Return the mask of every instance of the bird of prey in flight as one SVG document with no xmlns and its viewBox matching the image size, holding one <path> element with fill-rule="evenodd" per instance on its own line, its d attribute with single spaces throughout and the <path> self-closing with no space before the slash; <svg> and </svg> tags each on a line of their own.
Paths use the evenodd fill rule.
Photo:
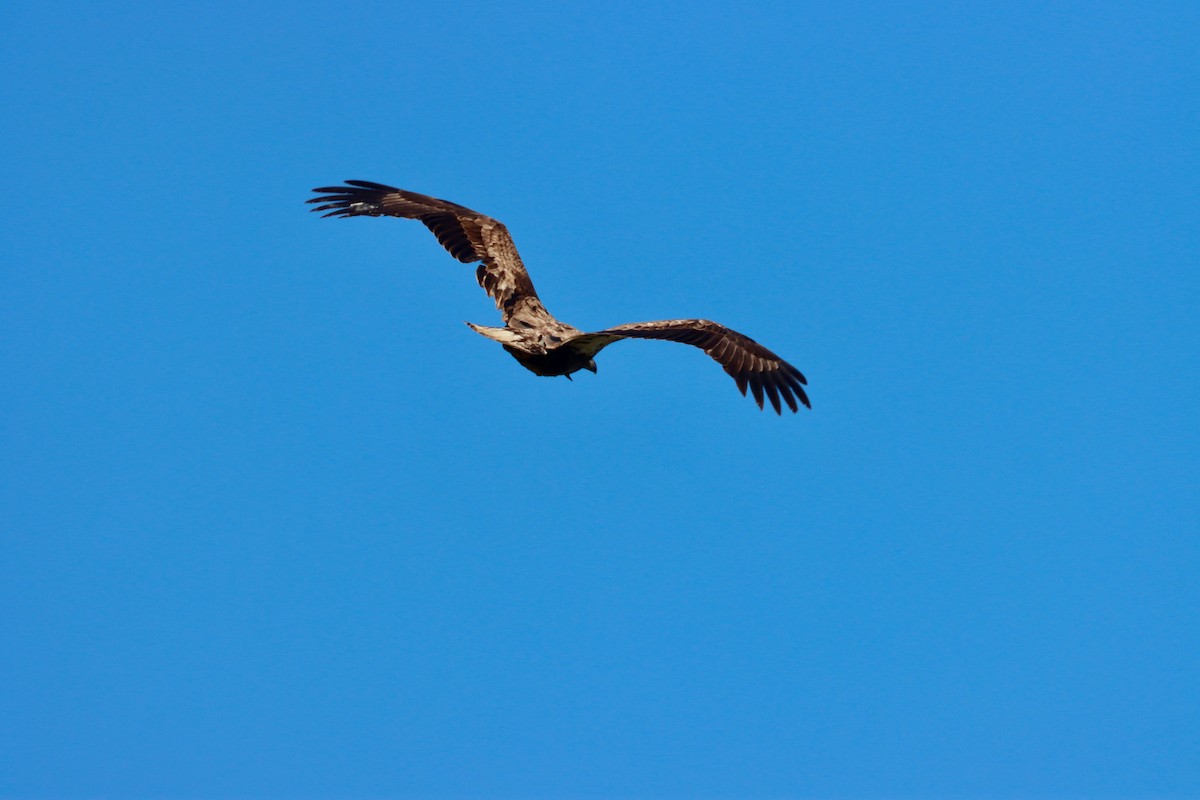
<svg viewBox="0 0 1200 800">
<path fill-rule="evenodd" d="M 496 341 L 523 366 L 539 376 L 569 376 L 582 368 L 596 373 L 595 357 L 604 347 L 623 339 L 664 339 L 700 347 L 732 376 L 744 396 L 748 387 L 762 410 L 765 396 L 779 415 L 784 402 L 795 413 L 799 404 L 811 407 L 803 387 L 807 381 L 798 369 L 747 336 L 705 319 L 680 319 L 625 324 L 594 332 L 585 332 L 555 319 L 542 304 L 505 225 L 493 218 L 452 202 L 368 181 L 348 180 L 345 185 L 313 189 L 319 195 L 307 201 L 326 217 L 389 216 L 419 220 L 434 233 L 441 245 L 462 263 L 480 262 L 476 274 L 479 283 L 495 302 L 505 326 L 499 328 L 466 323 L 479 334 Z"/>
</svg>

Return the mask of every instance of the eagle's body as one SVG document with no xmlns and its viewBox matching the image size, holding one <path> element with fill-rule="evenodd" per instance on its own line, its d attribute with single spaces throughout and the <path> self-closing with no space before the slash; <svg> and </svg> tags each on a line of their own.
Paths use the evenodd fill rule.
<svg viewBox="0 0 1200 800">
<path fill-rule="evenodd" d="M 801 372 L 750 338 L 711 321 L 698 319 L 671 320 L 625 324 L 589 334 L 555 319 L 542 305 L 505 226 L 495 219 L 450 202 L 380 184 L 351 179 L 345 186 L 317 188 L 318 196 L 307 202 L 321 204 L 312 210 L 326 212 L 324 216 L 394 216 L 421 220 L 455 258 L 465 263 L 481 262 L 476 272 L 479 283 L 495 301 L 505 326 L 492 327 L 469 324 L 473 330 L 500 343 L 523 367 L 540 376 L 569 376 L 582 369 L 596 371 L 594 356 L 607 345 L 625 338 L 664 339 L 700 346 L 734 378 L 743 396 L 749 386 L 760 409 L 766 395 L 777 413 L 781 413 L 781 398 L 794 413 L 799 405 L 811 406 L 802 386 L 807 383 Z"/>
<path fill-rule="evenodd" d="M 584 335 L 583 331 L 555 320 L 554 324 L 530 328 L 490 327 L 467 323 L 471 328 L 482 335 L 499 342 L 522 365 L 539 376 L 569 376 L 574 372 L 594 366 L 590 355 L 576 347 L 570 346 Z"/>
</svg>

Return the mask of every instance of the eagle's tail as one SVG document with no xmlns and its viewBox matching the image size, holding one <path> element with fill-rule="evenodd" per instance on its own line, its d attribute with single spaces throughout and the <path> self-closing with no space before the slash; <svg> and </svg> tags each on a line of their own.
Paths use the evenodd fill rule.
<svg viewBox="0 0 1200 800">
<path fill-rule="evenodd" d="M 477 325 L 469 322 L 465 322 L 469 327 L 477 333 L 502 344 L 514 345 L 520 342 L 521 338 L 518 333 L 507 327 L 496 327 Z"/>
</svg>

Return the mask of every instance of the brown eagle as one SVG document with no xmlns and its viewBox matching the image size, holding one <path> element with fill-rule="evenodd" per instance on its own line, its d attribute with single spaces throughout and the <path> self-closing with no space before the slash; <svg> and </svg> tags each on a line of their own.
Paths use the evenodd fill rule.
<svg viewBox="0 0 1200 800">
<path fill-rule="evenodd" d="M 306 202 L 321 204 L 310 210 L 324 213 L 323 217 L 390 216 L 420 220 L 452 256 L 464 263 L 481 262 L 476 272 L 478 281 L 499 308 L 504 327 L 491 327 L 466 323 L 478 333 L 498 342 L 522 365 L 539 376 L 567 376 L 584 368 L 596 373 L 595 355 L 615 341 L 630 338 L 670 340 L 700 347 L 732 376 L 743 396 L 749 388 L 761 410 L 766 395 L 778 415 L 782 413 L 781 399 L 795 413 L 799 403 L 811 407 L 803 387 L 807 381 L 798 369 L 747 336 L 704 319 L 681 319 L 626 324 L 588 333 L 556 320 L 543 306 L 504 223 L 452 202 L 368 181 L 347 180 L 346 185 L 313 189 L 319 195 Z"/>
</svg>

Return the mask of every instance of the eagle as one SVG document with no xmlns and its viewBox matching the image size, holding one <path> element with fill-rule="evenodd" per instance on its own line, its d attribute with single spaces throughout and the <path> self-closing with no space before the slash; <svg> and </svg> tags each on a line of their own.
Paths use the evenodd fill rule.
<svg viewBox="0 0 1200 800">
<path fill-rule="evenodd" d="M 783 404 L 796 413 L 800 404 L 812 408 L 803 387 L 808 383 L 798 369 L 744 334 L 705 319 L 678 319 L 624 324 L 589 333 L 557 320 L 543 305 L 505 225 L 494 218 L 449 201 L 369 181 L 347 180 L 344 185 L 312 189 L 318 195 L 307 200 L 323 217 L 388 216 L 419 220 L 434 234 L 441 245 L 461 263 L 479 263 L 475 277 L 495 303 L 505 325 L 496 327 L 466 323 L 476 332 L 501 344 L 522 366 L 539 376 L 567 376 L 584 369 L 596 373 L 595 357 L 604 347 L 624 339 L 655 339 L 679 342 L 699 347 L 726 370 L 744 397 L 749 387 L 760 410 L 764 407 L 764 396 L 780 416 Z"/>
</svg>

